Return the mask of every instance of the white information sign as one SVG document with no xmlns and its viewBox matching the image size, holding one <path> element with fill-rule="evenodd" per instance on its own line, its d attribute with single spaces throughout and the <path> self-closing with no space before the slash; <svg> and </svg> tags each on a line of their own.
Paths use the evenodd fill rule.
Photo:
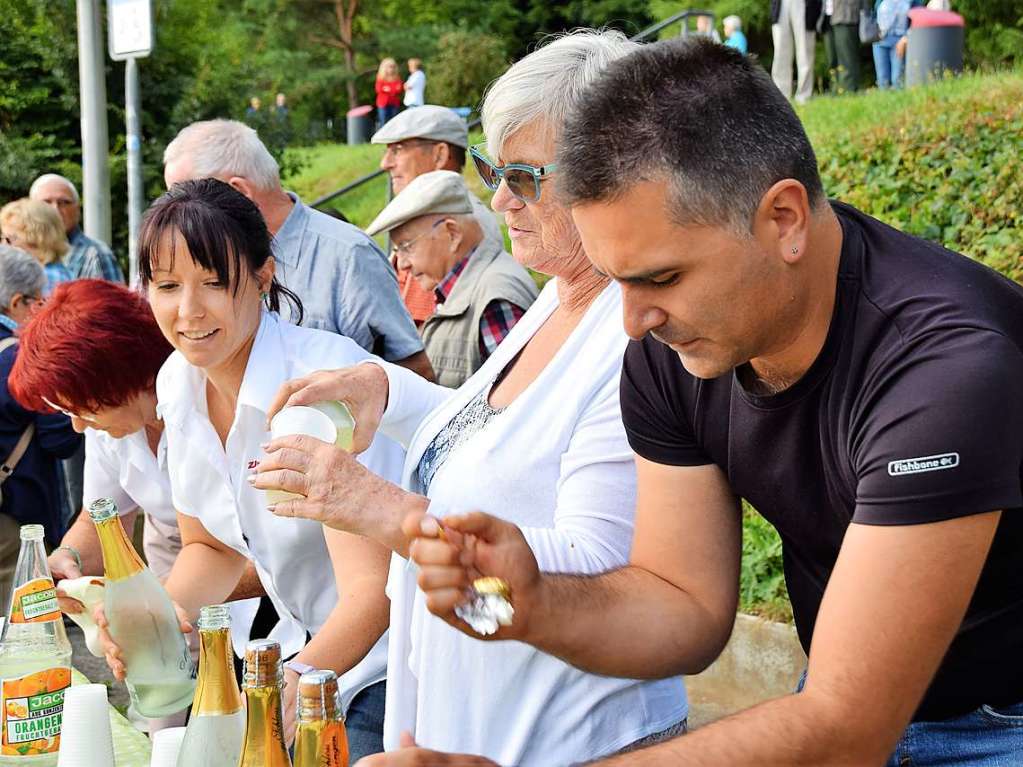
<svg viewBox="0 0 1023 767">
<path fill-rule="evenodd" d="M 151 0 L 108 0 L 107 6 L 108 14 L 108 40 L 110 57 L 114 60 L 145 57 L 151 53 L 153 41 L 153 30 L 151 6 Z"/>
</svg>

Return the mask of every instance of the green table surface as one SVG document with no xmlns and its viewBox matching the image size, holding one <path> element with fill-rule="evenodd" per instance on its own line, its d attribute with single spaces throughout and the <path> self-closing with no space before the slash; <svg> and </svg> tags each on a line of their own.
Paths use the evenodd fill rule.
<svg viewBox="0 0 1023 767">
<path fill-rule="evenodd" d="M 150 763 L 151 750 L 149 738 L 143 733 L 136 729 L 131 723 L 111 706 L 109 712 L 116 767 L 148 767 Z M 72 685 L 88 684 L 89 680 L 82 673 L 72 669 Z"/>
</svg>

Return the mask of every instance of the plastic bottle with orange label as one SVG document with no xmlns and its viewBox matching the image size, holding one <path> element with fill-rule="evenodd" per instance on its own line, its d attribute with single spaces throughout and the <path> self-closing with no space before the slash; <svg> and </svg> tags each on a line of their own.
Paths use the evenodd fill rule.
<svg viewBox="0 0 1023 767">
<path fill-rule="evenodd" d="M 17 765 L 21 767 L 48 767 L 57 763 L 65 691 L 71 684 L 71 646 L 66 635 L 43 543 L 44 531 L 42 525 L 24 525 L 20 530 L 21 548 L 15 572 L 15 584 L 0 641 L 0 765 Z"/>
</svg>

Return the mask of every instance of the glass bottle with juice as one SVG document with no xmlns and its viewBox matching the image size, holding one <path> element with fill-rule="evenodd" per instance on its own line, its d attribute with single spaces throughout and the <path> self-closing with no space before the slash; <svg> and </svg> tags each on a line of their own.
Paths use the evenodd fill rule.
<svg viewBox="0 0 1023 767">
<path fill-rule="evenodd" d="M 297 723 L 294 767 L 348 767 L 349 752 L 344 720 L 340 705 L 337 675 L 331 670 L 317 670 L 302 675 L 299 680 L 297 706 Z"/>
<path fill-rule="evenodd" d="M 21 546 L 15 572 L 15 583 L 0 640 L 0 766 L 49 767 L 57 764 L 62 718 L 64 693 L 71 683 L 71 647 L 66 634 L 43 544 L 44 528 L 40 525 L 24 525 L 20 531 Z"/>
<path fill-rule="evenodd" d="M 293 767 L 284 739 L 282 703 L 283 670 L 280 644 L 274 640 L 251 640 L 246 646 L 243 685 L 246 702 L 246 723 L 244 743 L 238 767 Z"/>
<path fill-rule="evenodd" d="M 191 713 L 177 762 L 178 767 L 234 767 L 238 764 L 245 733 L 245 711 L 233 665 L 230 632 L 230 609 L 225 605 L 204 606 L 199 613 L 198 627 L 200 639 L 199 672 Z"/>
<path fill-rule="evenodd" d="M 350 452 L 352 448 L 354 431 L 356 422 L 348 406 L 341 401 L 324 401 L 308 406 L 296 406 L 284 408 L 275 415 L 271 422 L 271 438 L 297 434 L 309 436 L 334 445 L 343 450 Z M 267 505 L 272 505 L 282 501 L 303 497 L 298 494 L 276 489 L 266 491 Z"/>
<path fill-rule="evenodd" d="M 127 536 L 119 519 L 116 506 L 111 499 L 100 499 L 89 505 L 89 514 L 96 527 L 104 561 L 105 585 L 104 607 L 111 637 L 121 648 L 126 671 L 126 685 L 135 708 L 141 715 L 151 718 L 162 717 L 184 710 L 192 701 L 195 684 L 195 669 L 170 597 L 156 576 L 142 561 Z"/>
</svg>

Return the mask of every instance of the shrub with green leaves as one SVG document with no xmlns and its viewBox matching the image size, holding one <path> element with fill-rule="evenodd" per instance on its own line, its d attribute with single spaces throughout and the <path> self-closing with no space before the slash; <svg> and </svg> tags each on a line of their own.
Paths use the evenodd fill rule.
<svg viewBox="0 0 1023 767">
<path fill-rule="evenodd" d="M 970 78 L 904 93 L 876 93 L 866 96 L 877 111 L 888 116 L 845 131 L 835 131 L 815 143 L 826 192 L 902 230 L 936 242 L 977 259 L 1017 281 L 1023 281 L 1023 73 L 1008 73 L 996 76 Z"/>
</svg>

